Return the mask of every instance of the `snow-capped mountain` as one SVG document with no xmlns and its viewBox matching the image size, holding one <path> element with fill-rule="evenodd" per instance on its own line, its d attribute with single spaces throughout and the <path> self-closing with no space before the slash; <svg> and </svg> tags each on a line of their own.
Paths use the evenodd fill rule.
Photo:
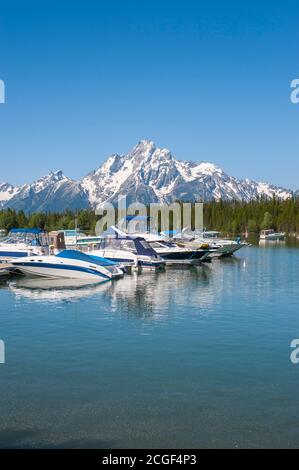
<svg viewBox="0 0 299 470">
<path fill-rule="evenodd" d="M 291 191 L 265 183 L 257 183 L 248 179 L 242 180 L 229 176 L 221 168 L 209 163 L 197 163 L 189 161 L 180 161 L 174 158 L 168 149 L 158 149 L 152 141 L 142 140 L 126 155 L 112 154 L 101 167 L 86 176 L 82 181 L 82 185 L 89 197 L 91 205 L 95 206 L 106 201 L 116 203 L 119 195 L 126 195 L 128 203 L 137 201 L 145 203 L 156 202 L 165 202 L 169 203 L 178 200 L 187 201 L 233 199 L 249 201 L 260 196 L 271 197 L 275 196 L 282 199 L 286 199 L 292 195 Z"/>
<path fill-rule="evenodd" d="M 0 208 L 8 201 L 12 198 L 14 197 L 18 190 L 18 187 L 15 187 L 8 183 L 4 182 L 0 182 Z"/>
<path fill-rule="evenodd" d="M 157 148 L 153 142 L 148 140 L 142 140 L 126 155 L 113 154 L 96 170 L 90 173 L 78 182 L 67 178 L 61 171 L 51 172 L 47 175 L 30 184 L 15 187 L 6 183 L 0 183 L 0 206 L 7 208 L 22 209 L 27 212 L 44 211 L 61 211 L 68 209 L 94 207 L 107 201 L 112 203 L 116 203 L 120 195 L 127 197 L 127 203 L 140 202 L 147 204 L 151 202 L 169 203 L 178 200 L 184 201 L 215 200 L 243 200 L 248 201 L 262 196 L 270 198 L 274 196 L 281 199 L 286 199 L 292 196 L 292 191 L 265 183 L 258 183 L 248 179 L 242 180 L 229 176 L 220 168 L 210 163 L 185 161 L 180 161 L 174 158 L 169 150 Z"/>
<path fill-rule="evenodd" d="M 51 172 L 47 175 L 30 184 L 25 184 L 10 190 L 11 197 L 5 197 L 5 193 L 1 191 L 2 186 L 0 185 L 0 199 L 3 208 L 10 208 L 20 210 L 27 212 L 50 211 L 62 211 L 66 209 L 88 208 L 90 206 L 88 198 L 80 183 L 67 178 L 60 170 L 56 172 Z"/>
</svg>

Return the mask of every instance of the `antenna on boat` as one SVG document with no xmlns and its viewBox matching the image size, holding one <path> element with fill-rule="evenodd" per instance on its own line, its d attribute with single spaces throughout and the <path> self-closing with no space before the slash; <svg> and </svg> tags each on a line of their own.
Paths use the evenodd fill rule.
<svg viewBox="0 0 299 470">
<path fill-rule="evenodd" d="M 75 219 L 75 245 L 77 245 L 77 238 L 78 222 L 78 217 L 76 214 Z"/>
</svg>

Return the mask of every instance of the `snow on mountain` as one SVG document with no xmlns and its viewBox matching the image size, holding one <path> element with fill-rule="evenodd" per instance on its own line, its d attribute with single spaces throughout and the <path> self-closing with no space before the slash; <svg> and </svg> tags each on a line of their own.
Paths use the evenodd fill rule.
<svg viewBox="0 0 299 470">
<path fill-rule="evenodd" d="M 184 161 L 176 160 L 168 149 L 158 149 L 152 141 L 142 140 L 126 155 L 111 155 L 100 168 L 86 176 L 82 181 L 82 185 L 89 196 L 91 205 L 95 206 L 106 201 L 116 203 L 119 195 L 126 195 L 128 203 L 137 201 L 145 203 L 154 202 L 165 202 L 170 203 L 176 200 L 190 201 L 205 200 L 234 199 L 248 201 L 262 196 L 269 197 L 277 196 L 278 198 L 285 199 L 291 196 L 293 192 L 265 183 L 258 183 L 248 180 L 240 180 L 226 174 L 222 169 L 211 163 Z"/>
<path fill-rule="evenodd" d="M 16 193 L 18 192 L 19 188 L 12 185 L 8 183 L 4 182 L 0 182 L 0 208 L 4 206 L 5 203 L 15 196 Z"/>
<path fill-rule="evenodd" d="M 62 211 L 67 208 L 72 209 L 94 207 L 107 201 L 116 204 L 120 195 L 127 197 L 127 203 L 140 202 L 147 204 L 151 202 L 170 203 L 177 200 L 185 201 L 236 200 L 248 201 L 262 196 L 269 198 L 275 196 L 280 199 L 286 199 L 292 196 L 292 191 L 268 184 L 255 182 L 248 179 L 243 180 L 227 175 L 222 169 L 211 163 L 186 161 L 182 161 L 175 159 L 169 150 L 157 148 L 153 141 L 147 140 L 142 140 L 126 155 L 113 154 L 96 170 L 90 173 L 78 182 L 66 177 L 61 171 L 51 172 L 31 184 L 15 187 L 6 183 L 0 183 L 0 207 L 9 207 L 17 209 L 22 209 L 27 212 L 42 211 Z"/>
<path fill-rule="evenodd" d="M 13 195 L 2 204 L 4 208 L 9 207 L 18 210 L 23 210 L 28 213 L 30 212 L 49 211 L 62 211 L 66 209 L 88 208 L 90 206 L 88 198 L 80 183 L 72 180 L 63 175 L 61 170 L 56 172 L 51 172 L 47 175 L 42 177 L 31 184 L 26 184 L 20 187 L 16 187 Z"/>
</svg>

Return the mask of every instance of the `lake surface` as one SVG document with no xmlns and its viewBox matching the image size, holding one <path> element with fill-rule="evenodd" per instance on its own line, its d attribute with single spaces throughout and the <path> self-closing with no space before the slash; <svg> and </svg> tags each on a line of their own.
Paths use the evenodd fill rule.
<svg viewBox="0 0 299 470">
<path fill-rule="evenodd" d="M 33 281 L 16 278 L 0 284 L 0 338 L 6 342 L 6 364 L 0 364 L 0 447 L 68 447 L 95 448 L 173 447 L 190 448 L 299 447 L 299 366 L 290 362 L 291 340 L 299 337 L 299 250 L 295 247 L 245 247 L 235 258 L 222 260 L 191 269 L 169 269 L 159 274 L 128 275 L 124 279 L 96 286 L 48 287 L 47 281 Z"/>
</svg>

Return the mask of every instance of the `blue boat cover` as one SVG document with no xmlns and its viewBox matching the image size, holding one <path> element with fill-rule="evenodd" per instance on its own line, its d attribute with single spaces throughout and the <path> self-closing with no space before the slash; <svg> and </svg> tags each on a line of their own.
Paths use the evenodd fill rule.
<svg viewBox="0 0 299 470">
<path fill-rule="evenodd" d="M 83 261 L 99 265 L 100 266 L 107 266 L 116 265 L 117 263 L 111 261 L 105 258 L 95 256 L 86 254 L 76 250 L 64 250 L 54 256 L 61 258 L 77 260 Z"/>
<path fill-rule="evenodd" d="M 163 233 L 168 236 L 172 236 L 175 235 L 182 233 L 180 230 L 165 230 Z"/>
<path fill-rule="evenodd" d="M 147 221 L 151 218 L 147 216 L 135 215 L 127 215 L 125 218 L 125 220 L 129 221 L 133 220 L 138 221 Z"/>
<path fill-rule="evenodd" d="M 10 233 L 26 233 L 37 234 L 44 233 L 45 231 L 41 229 L 35 228 L 12 228 L 10 231 Z"/>
</svg>

